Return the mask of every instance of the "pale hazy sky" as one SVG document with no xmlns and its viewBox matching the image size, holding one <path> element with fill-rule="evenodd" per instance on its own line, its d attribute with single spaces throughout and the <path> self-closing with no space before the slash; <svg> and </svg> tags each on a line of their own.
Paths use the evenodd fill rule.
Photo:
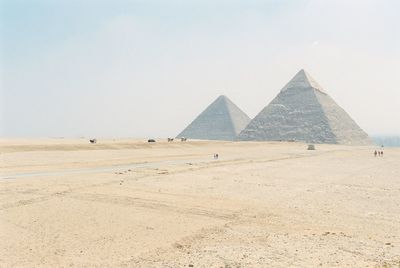
<svg viewBox="0 0 400 268">
<path fill-rule="evenodd" d="M 1 6 L 0 64 L 1 110 L 0 118 L 1 136 L 66 137 L 160 137 L 175 136 L 219 95 L 225 94 L 252 118 L 277 95 L 282 87 L 302 68 L 306 69 L 364 130 L 371 134 L 400 135 L 400 0 L 287 0 L 277 1 L 199 0 L 139 1 L 117 0 L 0 0 Z"/>
</svg>

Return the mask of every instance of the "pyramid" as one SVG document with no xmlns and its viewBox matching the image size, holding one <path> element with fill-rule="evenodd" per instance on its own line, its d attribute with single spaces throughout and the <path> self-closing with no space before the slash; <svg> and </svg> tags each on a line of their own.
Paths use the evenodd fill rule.
<svg viewBox="0 0 400 268">
<path fill-rule="evenodd" d="M 373 144 L 368 136 L 351 118 L 322 88 L 310 75 L 301 69 L 280 92 L 271 103 L 262 110 L 247 126 L 238 136 L 238 140 L 269 140 L 273 141 L 286 140 L 292 140 L 313 143 L 345 144 L 360 145 Z"/>
<path fill-rule="evenodd" d="M 217 140 L 235 140 L 240 131 L 250 122 L 250 118 L 228 98 L 224 95 L 220 96 L 211 104 L 188 126 L 177 136 L 179 138 L 184 137 L 194 139 Z"/>
</svg>

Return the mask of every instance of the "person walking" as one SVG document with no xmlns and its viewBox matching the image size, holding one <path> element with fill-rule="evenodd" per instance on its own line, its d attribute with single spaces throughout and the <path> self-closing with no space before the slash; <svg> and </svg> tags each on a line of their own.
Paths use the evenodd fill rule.
<svg viewBox="0 0 400 268">
<path fill-rule="evenodd" d="M 375 149 L 374 156 L 376 157 L 378 153 L 377 152 Z"/>
</svg>

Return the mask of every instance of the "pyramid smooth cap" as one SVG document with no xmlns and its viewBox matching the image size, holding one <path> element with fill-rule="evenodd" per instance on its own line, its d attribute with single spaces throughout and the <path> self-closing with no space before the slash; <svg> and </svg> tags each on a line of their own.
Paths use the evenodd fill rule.
<svg viewBox="0 0 400 268">
<path fill-rule="evenodd" d="M 285 87 L 281 89 L 281 92 L 289 89 L 298 88 L 312 88 L 317 90 L 323 93 L 325 93 L 320 85 L 303 69 L 301 69 L 285 86 Z"/>
<path fill-rule="evenodd" d="M 229 101 L 229 98 L 225 95 L 221 95 L 215 100 L 221 100 L 221 99 L 225 100 L 228 99 Z"/>
</svg>

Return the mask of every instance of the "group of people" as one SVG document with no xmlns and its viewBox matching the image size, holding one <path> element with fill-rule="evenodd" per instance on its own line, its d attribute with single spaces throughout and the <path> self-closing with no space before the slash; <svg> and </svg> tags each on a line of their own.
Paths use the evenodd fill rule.
<svg viewBox="0 0 400 268">
<path fill-rule="evenodd" d="M 378 154 L 378 156 L 383 156 L 384 151 L 383 153 L 383 151 L 379 151 L 375 150 L 374 154 L 375 158 Z"/>
<path fill-rule="evenodd" d="M 218 159 L 219 156 L 218 153 L 214 153 L 214 159 Z"/>
</svg>

